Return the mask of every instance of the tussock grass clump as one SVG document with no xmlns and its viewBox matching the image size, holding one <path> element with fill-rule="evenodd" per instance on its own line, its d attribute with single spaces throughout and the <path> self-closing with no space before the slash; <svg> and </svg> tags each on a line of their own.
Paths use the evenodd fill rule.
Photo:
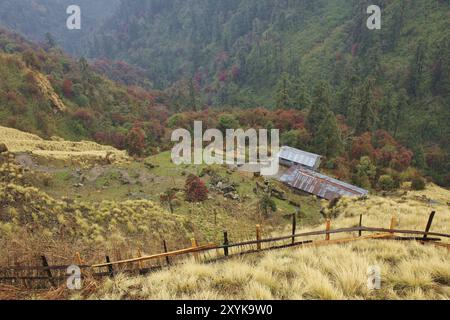
<svg viewBox="0 0 450 320">
<path fill-rule="evenodd" d="M 339 200 L 337 204 L 331 209 L 324 209 L 327 215 L 337 217 L 339 219 L 333 219 L 332 224 L 334 228 L 343 227 L 347 227 L 358 224 L 359 219 L 359 215 L 363 213 L 363 223 L 365 226 L 389 228 L 391 216 L 396 216 L 399 223 L 397 228 L 406 229 L 424 230 L 429 215 L 431 211 L 437 211 L 433 224 L 432 231 L 448 233 L 450 222 L 450 207 L 447 205 L 450 198 L 450 191 L 439 187 L 433 184 L 428 184 L 425 190 L 415 191 L 404 190 L 403 195 L 399 196 L 384 197 L 378 196 L 370 196 L 364 199 L 352 198 L 345 197 Z"/>
<path fill-rule="evenodd" d="M 200 266 L 193 262 L 144 277 L 130 278 L 123 277 L 110 281 L 87 298 L 112 298 L 153 299 L 167 298 L 174 299 L 316 299 L 450 299 L 450 253 L 447 249 L 424 245 L 414 242 L 400 242 L 385 240 L 370 240 L 326 247 L 287 249 L 206 266 Z M 450 197 L 450 191 L 429 184 L 425 190 L 408 192 L 400 196 L 390 197 L 370 196 L 364 199 L 343 198 L 331 209 L 337 217 L 332 222 L 332 228 L 357 226 L 360 214 L 364 214 L 363 225 L 389 228 L 391 218 L 394 214 L 399 220 L 398 228 L 424 230 L 429 214 L 432 210 L 437 211 L 432 230 L 438 232 L 449 233 L 450 212 L 447 202 Z M 381 289 L 372 291 L 368 286 L 368 267 L 377 266 L 381 271 Z M 312 230 L 323 230 L 324 224 L 314 227 L 302 227 L 301 232 Z M 124 295 L 131 286 L 140 288 L 131 296 Z M 123 291 L 116 290 L 111 283 L 117 283 Z M 290 232 L 290 228 L 276 234 L 285 235 Z M 195 291 L 191 285 L 195 282 Z"/>
<path fill-rule="evenodd" d="M 24 241 L 24 246 L 32 251 L 38 247 L 41 253 L 50 251 L 54 254 L 69 256 L 77 251 L 88 254 L 94 248 L 114 249 L 118 245 L 130 245 L 136 250 L 140 247 L 144 247 L 150 250 L 156 246 L 159 253 L 162 239 L 179 242 L 186 241 L 192 231 L 192 226 L 186 218 L 169 213 L 151 201 L 145 200 L 131 200 L 120 202 L 108 201 L 92 204 L 65 198 L 57 200 L 42 192 L 38 188 L 22 186 L 11 183 L 0 185 L 0 241 L 7 249 L 0 259 L 3 264 L 8 264 L 5 260 L 20 256 L 19 252 L 12 242 L 19 242 Z M 43 244 L 49 242 L 58 243 L 50 248 Z"/>
<path fill-rule="evenodd" d="M 69 235 L 75 237 L 84 237 L 91 240 L 97 235 L 105 236 L 109 233 L 119 232 L 131 236 L 153 232 L 162 235 L 186 223 L 185 219 L 179 216 L 170 214 L 151 201 L 145 200 L 128 200 L 123 202 L 103 201 L 97 204 L 90 204 L 66 198 L 62 200 L 57 200 L 42 192 L 38 188 L 21 186 L 14 184 L 0 185 L 0 203 L 9 210 L 3 210 L 2 223 L 12 223 L 16 228 L 24 227 L 35 230 L 47 230 L 52 233 Z"/>
<path fill-rule="evenodd" d="M 22 184 L 24 181 L 24 169 L 18 165 L 13 162 L 14 157 L 13 154 L 6 154 L 0 155 L 0 183 L 18 183 Z"/>
<path fill-rule="evenodd" d="M 374 241 L 370 241 L 330 247 L 291 249 L 271 252 L 261 256 L 259 261 L 250 262 L 249 259 L 240 259 L 209 265 L 199 265 L 192 261 L 180 266 L 143 277 L 129 278 L 123 276 L 113 279 L 109 279 L 93 294 L 86 298 L 93 299 L 250 299 L 381 299 L 450 299 L 450 293 L 448 289 L 450 257 L 450 253 L 445 249 L 430 247 L 411 242 L 401 243 L 405 250 L 398 250 L 398 243 L 393 241 Z M 370 290 L 367 285 L 368 278 L 367 269 L 372 266 L 379 266 L 381 271 L 381 290 Z M 397 262 L 385 261 L 391 248 L 397 255 Z M 377 251 L 381 253 L 377 256 L 372 254 Z"/>
</svg>

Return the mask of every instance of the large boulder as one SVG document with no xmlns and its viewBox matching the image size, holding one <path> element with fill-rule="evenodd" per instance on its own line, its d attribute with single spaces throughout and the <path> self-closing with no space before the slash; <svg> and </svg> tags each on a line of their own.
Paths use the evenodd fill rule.
<svg viewBox="0 0 450 320">
<path fill-rule="evenodd" d="M 230 185 L 222 187 L 222 192 L 227 193 L 231 193 L 236 191 L 236 189 L 233 185 Z"/>
</svg>

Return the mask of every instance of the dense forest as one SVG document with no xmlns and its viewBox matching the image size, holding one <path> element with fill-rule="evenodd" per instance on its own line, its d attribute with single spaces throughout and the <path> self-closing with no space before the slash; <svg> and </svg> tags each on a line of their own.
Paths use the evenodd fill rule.
<svg viewBox="0 0 450 320">
<path fill-rule="evenodd" d="M 157 88 L 166 90 L 169 96 L 168 104 L 174 112 L 200 109 L 205 105 L 248 107 L 263 106 L 271 108 L 296 109 L 322 108 L 318 114 L 330 112 L 342 117 L 356 135 L 381 129 L 385 130 L 416 153 L 438 153 L 442 157 L 449 152 L 450 122 L 450 1 L 428 0 L 411 1 L 393 0 L 375 1 L 382 9 L 382 29 L 373 31 L 366 28 L 367 8 L 374 1 L 322 0 L 288 0 L 284 1 L 250 0 L 211 1 L 207 0 L 145 1 L 123 2 L 120 8 L 91 40 L 88 55 L 95 57 L 100 56 L 127 61 L 144 69 Z M 311 99 L 323 90 L 328 91 L 325 106 L 311 105 Z M 445 167 L 438 170 L 443 174 L 449 171 Z"/>
<path fill-rule="evenodd" d="M 391 0 L 364 1 L 356 0 L 226 0 L 140 0 L 115 2 L 108 6 L 81 4 L 87 20 L 88 31 L 68 35 L 46 21 L 40 21 L 66 3 L 61 0 L 50 0 L 36 7 L 36 2 L 29 0 L 32 10 L 23 1 L 23 17 L 0 16 L 1 23 L 43 43 L 42 48 L 33 49 L 43 65 L 31 68 L 46 75 L 65 104 L 69 106 L 71 120 L 64 124 L 52 119 L 55 126 L 72 127 L 55 130 L 36 127 L 47 121 L 35 121 L 34 130 L 48 135 L 55 133 L 83 138 L 89 137 L 141 154 L 167 147 L 167 129 L 177 124 L 190 127 L 184 119 L 204 118 L 212 126 L 223 128 L 256 126 L 282 129 L 282 142 L 327 156 L 326 165 L 338 175 L 350 179 L 359 166 L 367 169 L 360 185 L 375 184 L 383 173 L 395 178 L 410 166 L 416 167 L 442 185 L 449 185 L 450 117 L 450 2 L 445 0 L 421 0 L 413 1 Z M 3 59 L 33 60 L 26 50 L 17 50 L 9 38 L 3 35 Z M 382 9 L 382 30 L 369 30 L 366 26 L 368 4 L 378 4 Z M 23 129 L 23 121 L 31 122 L 33 117 L 24 117 L 22 112 L 3 111 L 1 122 Z M 13 1 L 1 1 L 5 9 L 16 9 L 21 6 Z M 79 57 L 73 60 L 61 53 L 59 46 Z M 33 102 L 27 106 L 37 103 L 25 92 L 19 92 L 17 96 Z M 55 118 L 38 107 L 40 116 Z M 14 109 L 16 102 L 8 102 L 7 107 Z M 7 75 L 18 74 L 12 70 L 4 70 Z M 104 76 L 122 84 L 108 82 Z M 371 165 L 378 167 L 378 173 L 371 169 Z M 124 142 L 132 131 L 129 143 Z"/>
</svg>

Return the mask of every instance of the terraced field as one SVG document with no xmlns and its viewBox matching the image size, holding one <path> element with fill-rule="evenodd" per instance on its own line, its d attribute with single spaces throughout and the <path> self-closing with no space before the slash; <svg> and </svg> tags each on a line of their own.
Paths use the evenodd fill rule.
<svg viewBox="0 0 450 320">
<path fill-rule="evenodd" d="M 112 147 L 98 144 L 94 142 L 88 141 L 75 142 L 71 141 L 65 141 L 59 138 L 55 137 L 51 140 L 45 140 L 36 135 L 24 132 L 14 129 L 0 126 L 0 142 L 5 144 L 10 152 L 17 153 L 28 153 L 38 157 L 47 159 L 68 160 L 72 163 L 85 164 L 89 162 L 101 160 L 106 160 L 114 162 L 123 162 L 129 159 L 125 151 L 120 151 Z"/>
</svg>

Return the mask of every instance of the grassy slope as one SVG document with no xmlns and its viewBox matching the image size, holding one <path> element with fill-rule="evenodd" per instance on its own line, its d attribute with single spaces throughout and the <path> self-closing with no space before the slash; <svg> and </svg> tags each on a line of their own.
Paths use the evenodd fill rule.
<svg viewBox="0 0 450 320">
<path fill-rule="evenodd" d="M 252 259 L 236 260 L 222 264 L 200 265 L 192 262 L 174 269 L 156 273 L 148 277 L 133 278 L 119 277 L 113 280 L 107 280 L 98 291 L 91 295 L 89 299 L 235 299 L 375 299 L 450 299 L 450 271 L 448 267 L 450 260 L 448 250 L 421 246 L 415 243 L 404 243 L 381 241 L 354 244 L 343 246 L 323 248 L 279 251 Z M 381 290 L 367 290 L 367 271 L 370 266 L 377 266 L 381 268 L 382 285 Z M 74 298 L 81 298 L 75 294 Z"/>
<path fill-rule="evenodd" d="M 237 189 L 242 201 L 230 200 L 215 192 L 211 192 L 208 201 L 196 204 L 185 201 L 183 190 L 187 173 L 199 174 L 204 166 L 176 166 L 171 163 L 169 151 L 149 158 L 142 162 L 129 160 L 122 152 L 90 142 L 46 141 L 34 135 L 8 128 L 0 127 L 0 143 L 5 142 L 13 154 L 0 156 L 0 202 L 2 206 L 0 210 L 0 241 L 5 244 L 8 254 L 2 257 L 3 265 L 20 258 L 24 262 L 32 262 L 37 252 L 47 252 L 53 261 L 69 262 L 77 250 L 90 262 L 98 262 L 106 250 L 117 250 L 111 255 L 114 259 L 133 254 L 139 247 L 150 253 L 161 252 L 160 244 L 164 237 L 171 248 L 181 248 L 189 245 L 192 236 L 202 243 L 207 242 L 221 243 L 223 230 L 227 229 L 233 241 L 254 238 L 255 224 L 262 224 L 266 235 L 289 223 L 290 219 L 283 217 L 296 211 L 287 201 L 277 200 L 278 211 L 270 217 L 261 217 L 257 208 L 258 196 L 252 192 L 256 182 L 252 175 L 240 172 L 234 172 L 220 166 L 212 168 L 219 175 L 238 185 Z M 288 193 L 290 199 L 302 204 L 303 222 L 308 224 L 320 220 L 319 203 L 314 197 L 302 197 Z M 159 205 L 161 193 L 171 188 L 179 189 L 173 215 Z M 105 159 L 105 152 L 114 154 L 113 162 Z M 49 246 L 54 240 L 61 244 L 57 247 Z M 209 184 L 211 177 L 207 175 L 202 178 Z M 21 251 L 13 243 L 21 243 Z M 156 167 L 148 168 L 147 163 L 151 163 Z"/>
<path fill-rule="evenodd" d="M 156 273 L 146 277 L 130 278 L 122 277 L 106 281 L 99 290 L 88 296 L 92 299 L 283 299 L 450 299 L 450 253 L 447 249 L 421 245 L 416 243 L 373 240 L 330 247 L 295 249 L 287 249 L 211 265 L 200 265 L 193 262 L 169 270 Z M 340 202 L 335 210 L 341 216 L 332 223 L 334 227 L 355 225 L 361 212 L 365 214 L 365 224 L 371 226 L 383 226 L 388 227 L 391 214 L 396 212 L 400 220 L 400 228 L 424 229 L 430 209 L 438 210 L 433 230 L 449 233 L 450 210 L 446 202 L 450 196 L 449 191 L 430 185 L 425 192 L 410 192 L 406 195 L 387 198 L 372 196 L 364 202 L 345 199 Z M 379 266 L 381 270 L 381 290 L 371 290 L 367 289 L 367 273 L 370 266 Z M 430 206 L 427 197 L 434 200 Z M 82 298 L 76 294 L 73 298 Z"/>
<path fill-rule="evenodd" d="M 153 169 L 147 168 L 143 162 L 130 162 L 112 166 L 100 166 L 84 170 L 82 174 L 86 177 L 81 188 L 74 186 L 80 182 L 80 175 L 74 174 L 74 168 L 64 168 L 52 174 L 52 183 L 48 186 L 39 186 L 54 197 L 67 196 L 75 194 L 80 198 L 93 203 L 104 200 L 111 200 L 120 198 L 135 199 L 147 199 L 158 203 L 161 193 L 171 188 L 184 189 L 184 185 L 187 174 L 192 173 L 198 175 L 203 167 L 184 166 L 178 167 L 170 162 L 170 152 L 163 152 L 146 160 L 157 166 Z M 253 192 L 256 181 L 252 176 L 241 172 L 231 172 L 223 167 L 218 166 L 214 169 L 220 176 L 238 184 L 237 190 L 243 201 L 234 201 L 212 192 L 210 198 L 203 203 L 195 204 L 185 202 L 183 192 L 178 192 L 174 213 L 184 216 L 192 222 L 195 227 L 197 239 L 219 242 L 222 236 L 222 231 L 226 228 L 234 239 L 246 239 L 253 236 L 255 224 L 262 223 L 265 228 L 265 232 L 271 232 L 278 226 L 290 222 L 282 216 L 295 212 L 295 208 L 287 202 L 276 199 L 278 212 L 269 219 L 261 218 L 257 210 L 257 204 L 258 198 Z M 303 222 L 309 224 L 317 222 L 320 218 L 319 209 L 319 202 L 312 197 L 302 197 L 288 193 L 293 200 L 302 204 Z M 203 179 L 209 184 L 210 178 L 207 174 Z M 240 223 L 236 224 L 236 217 Z"/>
<path fill-rule="evenodd" d="M 189 242 L 189 237 L 193 230 L 192 224 L 186 218 L 176 214 L 171 214 L 152 201 L 146 200 L 131 200 L 124 198 L 109 200 L 103 199 L 97 202 L 90 202 L 70 197 L 52 197 L 32 185 L 51 184 L 48 172 L 38 172 L 27 170 L 13 162 L 13 157 L 2 155 L 0 159 L 0 244 L 3 249 L 0 258 L 0 265 L 23 264 L 35 264 L 39 254 L 46 254 L 53 264 L 64 263 L 72 263 L 76 252 L 80 252 L 88 263 L 102 261 L 106 251 L 115 257 L 114 259 L 129 255 L 141 247 L 143 252 L 159 251 L 162 239 L 166 239 L 169 243 L 183 246 Z"/>
<path fill-rule="evenodd" d="M 195 236 L 202 243 L 209 241 L 220 242 L 223 229 L 228 228 L 231 242 L 254 237 L 254 224 L 263 223 L 264 237 L 270 234 L 286 234 L 290 232 L 290 221 L 282 216 L 295 210 L 287 202 L 277 201 L 279 210 L 273 217 L 261 220 L 256 210 L 257 197 L 253 194 L 254 178 L 243 173 L 230 171 L 223 167 L 214 168 L 219 175 L 238 183 L 238 192 L 245 201 L 239 202 L 224 199 L 222 195 L 212 193 L 212 198 L 201 204 L 191 204 L 184 201 L 182 194 L 177 195 L 178 201 L 174 214 L 169 213 L 156 204 L 162 191 L 172 187 L 183 188 L 186 173 L 200 173 L 201 168 L 187 166 L 179 167 L 172 165 L 167 152 L 146 159 L 157 167 L 150 169 L 140 162 L 132 162 L 109 165 L 91 163 L 88 167 L 70 164 L 55 166 L 52 161 L 42 161 L 35 171 L 28 171 L 11 162 L 15 156 L 2 155 L 0 171 L 1 232 L 0 241 L 8 256 L 2 256 L 2 264 L 21 263 L 33 263 L 37 253 L 46 253 L 51 260 L 63 263 L 72 262 L 75 251 L 79 251 L 88 262 L 97 262 L 107 251 L 115 259 L 135 256 L 137 248 L 142 247 L 145 253 L 159 252 L 162 238 L 168 239 L 171 248 L 188 246 L 190 237 Z M 108 280 L 90 298 L 211 298 L 250 299 L 269 298 L 282 299 L 305 298 L 337 299 L 342 298 L 449 298 L 449 253 L 445 249 L 421 246 L 411 243 L 396 243 L 388 241 L 370 241 L 332 247 L 284 250 L 208 266 L 191 263 L 146 277 L 134 278 L 119 277 L 113 281 Z M 333 228 L 357 225 L 359 213 L 364 213 L 364 225 L 388 228 L 392 213 L 396 214 L 400 222 L 398 227 L 408 229 L 423 229 L 430 211 L 437 210 L 433 231 L 449 232 L 450 214 L 448 203 L 450 192 L 430 184 L 425 191 L 408 191 L 408 186 L 398 193 L 386 197 L 372 196 L 364 200 L 345 198 L 324 212 L 334 217 Z M 304 197 L 288 193 L 288 197 L 302 204 L 302 216 L 298 229 L 303 231 L 323 229 L 323 219 L 319 213 L 319 206 L 327 207 L 327 202 L 320 203 L 312 197 Z M 382 268 L 383 286 L 381 291 L 369 291 L 366 287 L 366 270 L 374 264 Z M 214 222 L 213 210 L 217 210 L 217 223 Z M 81 180 L 85 185 L 75 187 Z M 36 136 L 23 134 L 22 138 Z"/>
</svg>

